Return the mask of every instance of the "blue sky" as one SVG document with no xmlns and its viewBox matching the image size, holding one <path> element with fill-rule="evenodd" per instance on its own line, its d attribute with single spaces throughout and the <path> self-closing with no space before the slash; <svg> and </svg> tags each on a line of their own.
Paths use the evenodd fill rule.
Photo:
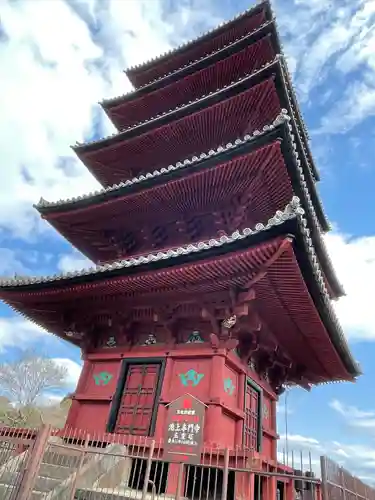
<svg viewBox="0 0 375 500">
<path fill-rule="evenodd" d="M 216 0 L 36 0 L 3 0 L 0 30 L 0 59 L 2 75 L 0 81 L 0 152 L 1 156 L 0 183 L 4 190 L 0 198 L 0 275 L 25 274 L 48 274 L 80 268 L 87 262 L 40 219 L 31 206 L 42 196 L 50 200 L 70 197 L 95 189 L 98 185 L 68 147 L 76 142 L 113 132 L 112 127 L 96 103 L 103 98 L 122 94 L 131 88 L 121 69 L 157 55 L 249 7 L 250 1 Z M 375 203 L 373 195 L 375 180 L 374 154 L 375 131 L 375 4 L 373 0 L 281 0 L 274 4 L 285 51 L 311 137 L 313 153 L 322 176 L 319 188 L 325 207 L 334 229 L 325 240 L 347 295 L 335 306 L 356 357 L 362 365 L 364 374 L 356 384 L 336 384 L 314 389 L 310 394 L 298 389 L 289 392 L 287 409 L 283 397 L 279 406 L 280 434 L 284 434 L 284 416 L 287 411 L 290 448 L 312 449 L 315 454 L 327 453 L 370 481 L 375 471 L 375 407 L 373 383 L 375 376 L 375 322 L 372 287 L 375 279 Z M 12 359 L 21 347 L 35 346 L 69 368 L 69 388 L 73 389 L 80 370 L 80 355 L 78 351 L 39 330 L 0 305 L 0 360 Z"/>
</svg>

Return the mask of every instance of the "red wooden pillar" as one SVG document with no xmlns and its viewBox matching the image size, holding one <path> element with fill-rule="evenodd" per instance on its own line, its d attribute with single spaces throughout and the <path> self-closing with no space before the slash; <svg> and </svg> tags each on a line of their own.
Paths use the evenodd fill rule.
<svg viewBox="0 0 375 500">
<path fill-rule="evenodd" d="M 75 392 L 76 394 L 85 393 L 85 385 L 88 378 L 91 367 L 91 361 L 84 359 L 84 364 L 76 387 Z M 75 400 L 74 393 L 72 398 L 72 402 L 68 412 L 66 422 L 64 427 L 65 429 L 74 428 L 77 418 L 79 410 L 79 402 Z"/>
<path fill-rule="evenodd" d="M 163 384 L 160 396 L 160 401 L 169 402 L 170 402 L 170 385 L 172 382 L 172 377 L 174 361 L 171 357 L 167 357 L 166 360 L 164 376 L 163 380 Z"/>
<path fill-rule="evenodd" d="M 276 500 L 277 498 L 277 477 L 275 476 L 270 476 L 265 479 L 265 491 L 263 495 L 263 500 Z"/>
<path fill-rule="evenodd" d="M 212 358 L 211 365 L 211 370 L 210 393 L 210 397 L 211 401 L 215 401 L 219 402 L 222 396 L 224 387 L 224 373 L 225 359 L 222 355 L 214 354 Z"/>
<path fill-rule="evenodd" d="M 240 410 L 244 410 L 245 394 L 245 384 L 246 376 L 244 373 L 240 373 L 238 379 L 238 399 L 237 403 Z M 244 423 L 244 419 L 238 419 L 236 423 L 235 440 L 235 445 L 240 446 L 243 444 Z"/>
<path fill-rule="evenodd" d="M 220 404 L 223 391 L 223 380 L 225 360 L 223 356 L 216 354 L 214 354 L 211 361 L 211 374 L 209 398 L 209 405 L 206 412 L 205 427 L 205 441 L 212 444 L 216 443 L 220 443 L 221 434 L 220 427 L 218 424 L 221 420 L 221 409 Z"/>
<path fill-rule="evenodd" d="M 211 445 L 220 444 L 222 433 L 220 425 L 217 424 L 221 422 L 222 411 L 220 406 L 216 404 L 210 404 L 206 412 L 205 427 L 205 431 L 204 433 L 205 437 L 205 441 Z"/>
<path fill-rule="evenodd" d="M 235 472 L 235 500 L 251 500 L 254 498 L 254 494 L 255 474 L 249 471 L 250 472 Z"/>
<path fill-rule="evenodd" d="M 184 496 L 184 488 L 186 472 L 186 467 L 181 463 L 170 463 L 169 465 L 167 483 L 166 491 L 166 495 L 174 496 L 176 499 Z"/>
<path fill-rule="evenodd" d="M 289 481 L 285 483 L 285 500 L 294 500 L 295 498 L 294 481 L 293 479 L 289 479 Z"/>
<path fill-rule="evenodd" d="M 36 478 L 37 478 L 44 454 L 47 448 L 52 429 L 50 425 L 43 425 L 38 432 L 32 447 L 30 447 L 29 453 L 26 459 L 26 466 L 21 475 L 21 480 L 17 488 L 13 489 L 12 500 L 29 500 L 33 489 Z"/>
</svg>

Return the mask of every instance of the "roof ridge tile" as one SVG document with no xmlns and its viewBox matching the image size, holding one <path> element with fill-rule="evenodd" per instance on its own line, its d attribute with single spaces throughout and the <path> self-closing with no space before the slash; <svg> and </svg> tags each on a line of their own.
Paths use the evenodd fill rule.
<svg viewBox="0 0 375 500">
<path fill-rule="evenodd" d="M 229 142 L 225 145 L 221 145 L 216 148 L 212 148 L 207 152 L 203 152 L 198 155 L 193 155 L 190 159 L 188 158 L 179 161 L 174 164 L 167 167 L 163 167 L 159 170 L 155 170 L 151 173 L 147 173 L 105 188 L 74 197 L 50 202 L 41 197 L 38 203 L 33 205 L 36 209 L 40 208 L 53 207 L 61 205 L 75 203 L 79 201 L 101 195 L 151 179 L 182 168 L 207 158 L 215 156 L 233 148 L 237 147 L 253 140 L 265 134 L 279 125 L 291 119 L 286 110 L 282 109 L 280 113 L 271 124 L 265 125 L 261 131 L 256 129 L 250 134 L 246 134 L 242 139 L 238 138 L 231 142 Z"/>
<path fill-rule="evenodd" d="M 154 84 L 175 73 L 177 73 L 183 69 L 195 64 L 200 61 L 209 58 L 218 53 L 224 49 L 226 49 L 244 39 L 247 37 L 251 36 L 260 31 L 266 26 L 272 24 L 275 20 L 273 17 L 271 20 L 267 20 L 258 27 L 252 30 L 248 33 L 237 38 L 228 44 L 224 44 L 221 48 L 215 50 L 197 59 L 193 60 L 186 64 L 155 79 L 135 89 L 130 90 L 121 95 L 110 98 L 104 99 L 98 103 L 102 105 L 110 104 L 116 101 L 120 101 L 122 97 L 127 97 L 137 93 L 138 91 L 143 89 L 150 85 Z"/>
<path fill-rule="evenodd" d="M 208 94 L 200 96 L 189 102 L 179 105 L 174 108 L 161 112 L 154 116 L 150 117 L 135 124 L 133 124 L 121 130 L 100 138 L 82 143 L 78 142 L 72 147 L 73 151 L 83 147 L 87 147 L 104 142 L 116 136 L 120 136 L 145 124 L 156 120 L 168 114 L 172 114 L 181 109 L 186 108 L 200 101 L 202 101 L 213 96 L 226 91 L 233 86 L 235 86 L 248 79 L 252 79 L 257 75 L 280 60 L 282 56 L 281 54 L 277 54 L 272 60 L 264 64 L 254 72 L 249 72 L 244 76 L 236 80 L 234 80 L 228 84 L 214 91 L 210 91 Z"/>
<path fill-rule="evenodd" d="M 112 264 L 99 265 L 78 271 L 37 277 L 21 277 L 17 278 L 0 280 L 0 287 L 10 287 L 51 282 L 83 276 L 102 273 L 108 271 L 136 266 L 145 263 L 167 259 L 176 257 L 180 255 L 193 253 L 219 246 L 229 244 L 238 239 L 243 239 L 250 236 L 270 229 L 274 226 L 281 224 L 286 221 L 298 217 L 302 217 L 304 211 L 300 204 L 299 198 L 295 196 L 292 199 L 283 210 L 279 210 L 270 218 L 266 224 L 260 223 L 256 224 L 254 229 L 248 228 L 234 231 L 231 236 L 222 236 L 218 238 L 213 238 L 193 244 L 190 244 L 158 252 L 113 262 Z"/>
<path fill-rule="evenodd" d="M 235 21 L 239 20 L 258 8 L 262 4 L 269 4 L 269 0 L 258 0 L 254 6 L 234 16 L 230 19 L 222 22 L 218 25 L 213 28 L 202 33 L 197 37 L 190 39 L 174 48 L 169 50 L 142 63 L 137 64 L 127 68 L 126 72 L 129 72 L 140 69 L 140 68 L 149 66 L 161 60 L 167 56 L 171 55 L 193 44 L 199 42 L 203 38 L 208 35 L 212 34 L 220 28 L 224 27 Z"/>
</svg>

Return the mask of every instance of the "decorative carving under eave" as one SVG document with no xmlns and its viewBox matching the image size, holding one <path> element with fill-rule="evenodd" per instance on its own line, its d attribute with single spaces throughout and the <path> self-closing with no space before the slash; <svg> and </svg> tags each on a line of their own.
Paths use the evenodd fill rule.
<svg viewBox="0 0 375 500">
<path fill-rule="evenodd" d="M 290 371 L 290 379 L 297 384 L 306 390 L 309 391 L 311 390 L 311 385 L 308 381 L 306 377 L 306 367 L 301 365 L 294 365 Z"/>
<path fill-rule="evenodd" d="M 248 365 L 251 360 L 254 365 L 254 355 L 260 349 L 259 343 L 255 334 L 247 333 L 246 337 L 242 337 L 239 342 L 238 350 L 240 358 L 244 364 Z"/>
<path fill-rule="evenodd" d="M 157 343 L 156 336 L 152 333 L 150 333 L 144 343 L 145 346 L 154 345 Z"/>
<path fill-rule="evenodd" d="M 219 321 L 216 316 L 216 312 L 215 312 L 214 308 L 207 304 L 204 304 L 201 310 L 201 314 L 202 318 L 209 321 L 210 323 L 213 334 L 218 335 L 220 334 L 220 326 Z"/>
<path fill-rule="evenodd" d="M 228 330 L 234 327 L 237 321 L 237 317 L 235 314 L 227 318 L 225 318 L 222 322 L 222 326 L 223 328 Z"/>
<path fill-rule="evenodd" d="M 107 348 L 113 348 L 117 346 L 117 344 L 115 336 L 109 336 L 108 339 L 105 344 Z"/>
<path fill-rule="evenodd" d="M 177 318 L 176 314 L 177 312 L 178 306 L 172 307 L 167 306 L 154 312 L 153 318 L 155 323 L 160 323 L 164 330 L 167 335 L 167 343 L 177 343 L 181 342 L 181 337 L 179 331 L 177 327 Z"/>
<path fill-rule="evenodd" d="M 220 338 L 215 334 L 211 333 L 210 336 L 210 342 L 212 349 L 217 350 L 215 349 L 223 348 L 228 350 L 229 351 L 236 349 L 238 345 L 238 340 L 234 338 Z"/>
<path fill-rule="evenodd" d="M 69 321 L 68 325 L 69 325 L 67 329 L 64 332 L 67 338 L 74 340 L 82 340 L 84 337 L 84 332 L 82 331 L 81 330 L 77 324 L 72 322 L 71 324 Z M 68 318 L 67 312 L 64 319 L 67 320 Z"/>
</svg>

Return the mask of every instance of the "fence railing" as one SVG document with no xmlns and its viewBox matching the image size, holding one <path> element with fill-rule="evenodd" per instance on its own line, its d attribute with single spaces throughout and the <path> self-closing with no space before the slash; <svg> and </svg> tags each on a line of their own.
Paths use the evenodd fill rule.
<svg viewBox="0 0 375 500">
<path fill-rule="evenodd" d="M 375 491 L 326 458 L 321 458 L 321 481 L 318 476 L 316 465 L 309 452 L 304 454 L 289 452 L 288 457 L 279 452 L 278 461 L 269 460 L 253 451 L 242 447 L 233 448 L 205 447 L 198 465 L 166 461 L 163 456 L 163 440 L 157 441 L 147 437 L 109 434 L 91 434 L 75 429 L 56 430 L 47 425 L 38 430 L 0 428 L 0 500 L 27 500 L 37 498 L 48 500 L 105 500 L 128 499 L 157 500 L 161 499 L 224 500 L 294 500 L 299 498 L 306 500 L 334 500 L 375 500 Z"/>
<path fill-rule="evenodd" d="M 335 462 L 326 457 L 321 457 L 322 485 L 323 500 L 375 500 L 375 489 L 366 484 Z"/>
</svg>

